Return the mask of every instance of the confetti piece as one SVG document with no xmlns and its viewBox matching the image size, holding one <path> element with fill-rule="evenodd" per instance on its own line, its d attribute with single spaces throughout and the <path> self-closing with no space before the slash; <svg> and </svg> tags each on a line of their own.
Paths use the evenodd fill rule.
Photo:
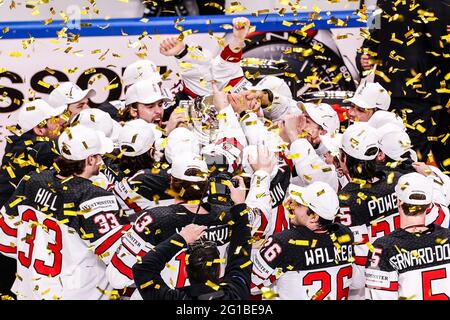
<svg viewBox="0 0 450 320">
<path fill-rule="evenodd" d="M 184 247 L 184 244 L 175 240 L 174 241 L 173 239 L 169 242 L 175 245 L 180 247 Z"/>
<path fill-rule="evenodd" d="M 145 283 L 140 286 L 140 289 L 144 289 L 149 286 L 153 284 L 154 282 L 155 281 L 151 280 Z"/>
<path fill-rule="evenodd" d="M 309 241 L 307 240 L 295 240 L 291 239 L 287 242 L 290 244 L 296 245 L 299 246 L 309 246 Z"/>
<path fill-rule="evenodd" d="M 220 286 L 216 284 L 209 280 L 207 280 L 206 285 L 210 287 L 214 290 L 217 291 L 219 290 Z"/>
</svg>

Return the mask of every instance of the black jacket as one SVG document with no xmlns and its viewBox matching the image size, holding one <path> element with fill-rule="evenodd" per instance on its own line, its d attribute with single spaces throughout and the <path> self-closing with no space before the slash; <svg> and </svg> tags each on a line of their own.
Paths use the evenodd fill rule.
<svg viewBox="0 0 450 320">
<path fill-rule="evenodd" d="M 377 55 L 373 58 L 377 60 L 377 69 L 378 73 L 375 77 L 375 82 L 379 82 L 384 88 L 391 92 L 391 98 L 405 98 L 422 99 L 432 102 L 440 103 L 440 95 L 436 90 L 440 87 L 439 82 L 444 76 L 450 60 L 444 57 L 445 47 L 441 47 L 440 41 L 446 42 L 440 38 L 446 35 L 446 26 L 449 20 L 450 0 L 420 0 L 400 2 L 396 4 L 391 0 L 378 0 L 377 4 L 382 11 L 377 21 L 375 28 L 370 31 L 370 38 L 365 40 L 362 47 L 368 49 Z M 423 10 L 434 14 L 437 20 L 428 19 L 428 23 L 424 23 L 422 19 L 424 17 Z M 362 71 L 360 60 L 362 51 L 356 56 L 356 63 L 361 73 Z M 416 76 L 412 74 L 422 74 L 417 77 L 417 81 L 411 80 L 410 84 L 406 82 Z"/>
<path fill-rule="evenodd" d="M 3 158 L 0 170 L 0 207 L 2 207 L 11 196 L 19 182 L 23 177 L 29 173 L 38 169 L 42 170 L 51 167 L 57 154 L 52 150 L 56 150 L 55 143 L 45 138 L 35 136 L 31 130 L 19 136 L 15 135 L 9 136 L 10 140 L 5 147 L 5 154 Z M 8 172 L 8 167 L 13 176 Z"/>
<path fill-rule="evenodd" d="M 180 246 L 173 243 L 179 242 L 186 248 L 187 245 L 183 237 L 176 233 L 171 237 L 166 240 L 155 247 L 155 250 L 150 251 L 143 257 L 142 263 L 133 265 L 133 272 L 134 280 L 139 291 L 144 300 L 197 300 L 206 299 L 229 300 L 239 300 L 248 299 L 250 294 L 251 273 L 252 267 L 250 260 L 251 245 L 249 241 L 251 237 L 248 216 L 245 212 L 246 208 L 246 204 L 241 204 L 234 206 L 231 210 L 232 218 L 234 222 L 232 226 L 232 232 L 224 278 L 220 285 L 220 289 L 216 291 L 205 284 L 196 284 L 178 289 L 172 289 L 162 280 L 161 273 L 165 266 L 180 249 Z"/>
</svg>

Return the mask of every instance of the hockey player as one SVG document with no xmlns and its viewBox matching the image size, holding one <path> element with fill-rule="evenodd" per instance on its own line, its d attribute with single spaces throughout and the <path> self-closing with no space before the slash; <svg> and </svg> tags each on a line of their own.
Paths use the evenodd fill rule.
<svg viewBox="0 0 450 320">
<path fill-rule="evenodd" d="M 89 178 L 98 173 L 102 154 L 112 151 L 114 143 L 99 132 L 80 125 L 66 130 L 58 139 L 58 145 L 61 155 L 56 160 L 55 170 L 46 170 L 38 174 L 32 174 L 23 178 L 13 196 L 2 209 L 0 217 L 0 249 L 2 253 L 17 259 L 17 277 L 12 289 L 19 299 L 109 299 L 112 289 L 106 276 L 106 266 L 120 243 L 123 232 L 129 229 L 129 225 L 121 226 L 118 221 L 119 208 L 115 198 L 111 193 L 93 185 Z"/>
<path fill-rule="evenodd" d="M 178 128 L 173 131 L 165 142 L 165 151 L 167 163 L 165 161 L 155 162 L 154 155 L 154 136 L 150 124 L 141 119 L 129 121 L 125 126 L 120 137 L 120 146 L 122 150 L 122 156 L 118 160 L 121 168 L 128 176 L 115 184 L 113 190 L 119 202 L 127 215 L 136 217 L 144 210 L 157 206 L 169 205 L 175 202 L 172 194 L 168 193 L 170 186 L 170 177 L 168 171 L 173 160 L 177 157 L 194 154 L 195 149 L 194 136 L 192 132 L 185 128 Z"/>
<path fill-rule="evenodd" d="M 112 258 L 112 262 L 107 269 L 108 276 L 113 280 L 112 285 L 117 289 L 133 286 L 132 266 L 137 262 L 150 250 L 155 246 L 178 232 L 185 226 L 191 223 L 207 226 L 205 239 L 216 242 L 223 259 L 229 240 L 229 224 L 230 218 L 228 213 L 223 211 L 217 206 L 211 206 L 202 200 L 208 193 L 208 170 L 206 162 L 194 155 L 177 158 L 173 163 L 170 171 L 171 179 L 171 188 L 175 196 L 175 204 L 168 206 L 161 206 L 144 211 L 135 222 L 132 229 L 123 237 L 121 246 Z M 170 287 L 182 287 L 186 285 L 185 257 L 186 253 L 181 247 L 179 253 L 169 262 L 168 267 L 163 270 L 161 276 Z"/>
<path fill-rule="evenodd" d="M 433 187 L 431 182 L 425 177 L 417 173 L 409 173 L 400 178 L 395 188 L 400 216 L 400 228 L 387 235 L 376 240 L 373 244 L 373 251 L 369 255 L 366 272 L 366 279 L 367 297 L 374 300 L 395 300 L 399 299 L 418 300 L 450 300 L 450 294 L 450 244 L 446 241 L 450 236 L 450 230 L 434 224 L 426 224 L 426 213 L 430 206 L 433 198 Z"/>
<path fill-rule="evenodd" d="M 0 171 L 0 207 L 10 198 L 22 177 L 29 173 L 38 169 L 42 170 L 51 167 L 54 159 L 57 156 L 54 142 L 59 136 L 65 125 L 65 121 L 60 117 L 65 110 L 65 106 L 57 108 L 53 108 L 42 99 L 37 99 L 23 105 L 18 114 L 18 126 L 12 131 L 14 135 L 8 137 L 4 155 Z"/>
<path fill-rule="evenodd" d="M 85 109 L 90 108 L 89 103 L 89 98 L 96 95 L 96 91 L 93 89 L 89 89 L 83 90 L 76 84 L 72 82 L 62 82 L 54 89 L 53 89 L 48 98 L 49 104 L 54 108 L 58 108 L 63 105 L 67 106 L 67 109 L 69 113 L 69 117 L 72 118 L 78 114 Z"/>
<path fill-rule="evenodd" d="M 250 258 L 250 230 L 248 223 L 247 209 L 244 202 L 245 198 L 245 190 L 243 190 L 239 201 L 234 193 L 233 198 L 236 205 L 231 208 L 232 219 L 230 244 L 228 249 L 226 267 L 223 279 L 219 281 L 220 271 L 220 254 L 214 243 L 201 239 L 197 241 L 202 235 L 206 226 L 188 225 L 179 232 L 174 234 L 145 255 L 141 263 L 136 263 L 133 267 L 133 273 L 136 285 L 143 298 L 149 300 L 184 300 L 189 299 L 198 300 L 243 300 L 249 298 L 250 288 L 251 263 Z M 165 267 L 166 263 L 187 244 L 186 269 L 190 285 L 179 289 L 171 289 L 161 277 L 161 272 Z M 220 285 L 219 290 L 214 287 Z"/>
<path fill-rule="evenodd" d="M 153 62 L 149 60 L 143 59 L 134 62 L 128 65 L 125 69 L 123 73 L 122 79 L 122 83 L 124 87 L 124 91 L 125 95 L 130 86 L 139 81 L 146 80 L 152 81 L 157 84 L 161 87 L 162 83 L 162 79 L 157 67 Z M 121 100 L 117 100 L 113 101 L 106 101 L 97 108 L 106 112 L 110 115 L 113 120 L 119 121 L 119 111 L 125 107 L 125 101 Z M 168 97 L 172 96 L 161 88 Z"/>
<path fill-rule="evenodd" d="M 366 123 L 361 122 L 350 125 L 342 136 L 341 167 L 350 181 L 339 193 L 340 205 L 339 222 L 346 226 L 350 227 L 355 237 L 355 264 L 359 266 L 358 270 L 359 275 L 363 276 L 368 250 L 367 243 L 387 234 L 399 227 L 398 210 L 396 206 L 395 184 L 400 174 L 394 171 L 390 172 L 377 171 L 376 164 L 376 157 L 379 152 L 379 146 L 376 130 Z M 364 289 L 350 293 L 351 299 L 364 299 Z"/>
<path fill-rule="evenodd" d="M 42 99 L 37 99 L 24 104 L 18 112 L 18 127 L 9 129 L 14 134 L 6 138 L 7 142 L 0 169 L 0 206 L 1 208 L 12 195 L 18 184 L 23 177 L 31 172 L 51 167 L 57 154 L 52 151 L 57 149 L 54 143 L 67 122 L 60 117 L 65 109 L 65 105 L 58 108 L 53 108 Z M 15 261 L 4 256 L 0 256 L 0 271 L 3 279 L 0 283 L 0 291 L 4 293 L 8 292 L 14 280 L 15 268 Z"/>
<path fill-rule="evenodd" d="M 273 235 L 256 255 L 254 261 L 252 280 L 254 286 L 259 288 L 273 286 L 273 290 L 280 299 L 315 300 L 331 299 L 336 300 L 347 299 L 352 279 L 353 244 L 353 234 L 349 228 L 333 222 L 339 209 L 339 201 L 336 193 L 328 184 L 321 182 L 315 182 L 303 188 L 290 184 L 288 193 L 287 206 L 291 214 L 291 228 Z M 280 277 L 277 269 L 282 273 Z"/>
<path fill-rule="evenodd" d="M 351 103 L 351 107 L 348 112 L 348 117 L 351 122 L 367 122 L 373 115 L 377 110 L 383 110 L 388 111 L 391 101 L 389 93 L 378 83 L 369 83 L 364 82 L 357 89 L 353 97 L 343 101 Z"/>
<path fill-rule="evenodd" d="M 213 57 L 209 51 L 201 46 L 188 46 L 177 38 L 172 38 L 164 40 L 160 46 L 160 53 L 166 56 L 174 56 L 181 61 L 181 65 L 180 74 L 182 78 L 183 88 L 179 98 L 185 100 L 202 96 L 207 96 L 213 94 L 213 89 L 210 81 L 215 80 L 219 89 L 223 90 L 228 87 L 232 88 L 230 93 L 236 93 L 242 90 L 250 84 L 245 78 L 240 63 L 242 56 L 242 49 L 245 45 L 245 38 L 249 32 L 250 22 L 246 17 L 238 17 L 233 19 L 233 34 L 230 43 L 221 51 L 220 55 Z"/>
</svg>

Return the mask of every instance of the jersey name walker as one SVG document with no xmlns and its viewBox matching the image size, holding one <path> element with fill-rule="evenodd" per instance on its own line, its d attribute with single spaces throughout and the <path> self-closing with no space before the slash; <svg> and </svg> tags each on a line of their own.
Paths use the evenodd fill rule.
<svg viewBox="0 0 450 320">
<path fill-rule="evenodd" d="M 338 224 L 334 224 L 330 233 L 316 233 L 305 227 L 294 227 L 273 235 L 259 252 L 255 254 L 252 278 L 252 291 L 257 291 L 264 286 L 268 288 L 272 284 L 280 299 L 314 300 L 333 299 L 347 299 L 352 277 L 353 245 L 353 235 L 349 228 Z M 277 280 L 276 272 L 282 272 Z"/>
</svg>

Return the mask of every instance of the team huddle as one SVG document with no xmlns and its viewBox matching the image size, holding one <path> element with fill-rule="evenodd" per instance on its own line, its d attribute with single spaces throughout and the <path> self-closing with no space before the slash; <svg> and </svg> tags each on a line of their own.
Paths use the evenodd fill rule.
<svg viewBox="0 0 450 320">
<path fill-rule="evenodd" d="M 450 178 L 437 168 L 419 161 L 402 118 L 389 111 L 391 100 L 389 93 L 378 83 L 362 83 L 348 101 L 350 108 L 335 107 L 325 103 L 297 101 L 286 83 L 280 78 L 268 75 L 254 85 L 245 77 L 240 62 L 250 24 L 246 18 L 234 18 L 232 38 L 216 57 L 200 46 L 188 45 L 176 37 L 161 41 L 160 52 L 169 58 L 179 60 L 181 84 L 171 92 L 161 89 L 164 81 L 153 62 L 140 60 L 127 66 L 121 79 L 125 89 L 125 101 L 109 101 L 96 108 L 89 108 L 89 98 L 96 94 L 92 89 L 83 90 L 71 82 L 59 83 L 47 98 L 25 102 L 19 112 L 17 125 L 11 128 L 0 170 L 0 253 L 17 261 L 11 292 L 19 299 L 294 299 L 298 300 L 389 299 L 450 299 L 450 254 L 449 231 Z"/>
</svg>

